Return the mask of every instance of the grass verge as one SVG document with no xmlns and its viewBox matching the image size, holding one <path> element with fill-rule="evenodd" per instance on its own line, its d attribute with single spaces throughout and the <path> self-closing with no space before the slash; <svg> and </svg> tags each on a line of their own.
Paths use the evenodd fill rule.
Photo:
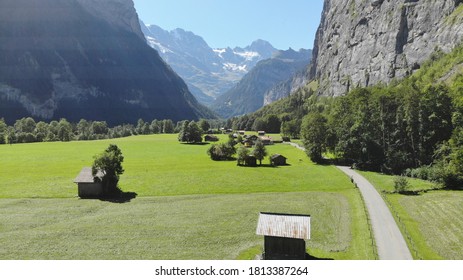
<svg viewBox="0 0 463 280">
<path fill-rule="evenodd" d="M 409 195 L 393 194 L 393 181 L 394 177 L 370 172 L 362 172 L 362 175 L 366 177 L 382 194 L 385 198 L 406 239 L 414 259 L 463 259 L 463 251 L 462 247 L 457 245 L 463 238 L 463 224 L 460 216 L 463 210 L 463 193 L 459 191 L 435 190 L 436 185 L 430 182 L 414 179 L 408 179 L 412 191 L 424 191 L 417 195 Z"/>
</svg>

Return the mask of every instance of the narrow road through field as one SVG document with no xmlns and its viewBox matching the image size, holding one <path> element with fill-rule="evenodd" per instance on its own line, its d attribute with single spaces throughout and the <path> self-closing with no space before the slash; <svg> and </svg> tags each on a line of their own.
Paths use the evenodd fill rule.
<svg viewBox="0 0 463 280">
<path fill-rule="evenodd" d="M 390 211 L 382 198 L 371 183 L 362 176 L 350 168 L 338 166 L 338 168 L 354 180 L 358 187 L 363 197 L 370 217 L 373 233 L 377 247 L 378 255 L 380 260 L 411 260 L 413 259 L 405 241 Z"/>
<path fill-rule="evenodd" d="M 355 171 L 348 167 L 337 166 L 337 168 L 352 178 L 357 185 L 364 199 L 371 222 L 373 233 L 377 248 L 378 256 L 380 260 L 411 260 L 413 259 L 406 243 L 390 211 L 382 198 L 371 183 Z M 304 148 L 294 143 L 288 143 L 291 145 L 302 150 L 306 150 Z"/>
</svg>

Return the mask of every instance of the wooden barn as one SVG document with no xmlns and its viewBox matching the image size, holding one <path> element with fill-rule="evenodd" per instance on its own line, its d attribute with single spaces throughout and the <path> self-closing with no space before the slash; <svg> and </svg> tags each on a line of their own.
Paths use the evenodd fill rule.
<svg viewBox="0 0 463 280">
<path fill-rule="evenodd" d="M 302 260 L 306 259 L 306 244 L 305 240 L 310 240 L 310 215 L 304 215 L 281 214 L 273 213 L 260 213 L 257 227 L 256 234 L 264 236 L 264 251 L 263 258 L 266 260 Z"/>
<path fill-rule="evenodd" d="M 217 136 L 213 135 L 206 135 L 204 138 L 205 142 L 215 142 L 219 141 L 219 138 Z"/>
<path fill-rule="evenodd" d="M 104 192 L 101 180 L 103 176 L 102 172 L 98 172 L 97 176 L 95 178 L 92 174 L 92 167 L 84 167 L 81 171 L 79 175 L 75 178 L 74 183 L 76 183 L 78 187 L 78 196 L 81 198 L 94 198 L 102 196 Z"/>
<path fill-rule="evenodd" d="M 274 143 L 271 137 L 267 137 L 264 136 L 260 137 L 260 139 L 264 145 L 273 145 Z"/>
<path fill-rule="evenodd" d="M 256 167 L 257 165 L 257 160 L 255 156 L 251 155 L 250 155 L 245 158 L 245 165 L 251 167 Z"/>
<path fill-rule="evenodd" d="M 287 165 L 287 158 L 279 154 L 275 154 L 270 157 L 270 158 L 272 165 L 276 166 L 280 166 Z"/>
</svg>

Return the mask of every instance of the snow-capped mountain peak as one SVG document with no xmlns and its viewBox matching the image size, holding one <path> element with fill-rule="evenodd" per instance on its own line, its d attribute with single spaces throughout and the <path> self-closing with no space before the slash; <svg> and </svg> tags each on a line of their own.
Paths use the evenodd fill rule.
<svg viewBox="0 0 463 280">
<path fill-rule="evenodd" d="M 270 58 L 277 50 L 269 43 L 263 40 L 259 40 L 252 42 L 252 44 L 244 48 L 236 47 L 233 49 L 229 47 L 225 48 L 212 48 L 205 42 L 203 38 L 191 32 L 178 28 L 172 31 L 167 31 L 155 25 L 146 25 L 141 22 L 142 30 L 149 45 L 158 51 L 160 55 L 187 83 L 191 91 L 199 101 L 206 104 L 211 103 L 214 99 L 227 91 L 240 81 L 242 77 L 250 71 L 259 61 Z"/>
</svg>

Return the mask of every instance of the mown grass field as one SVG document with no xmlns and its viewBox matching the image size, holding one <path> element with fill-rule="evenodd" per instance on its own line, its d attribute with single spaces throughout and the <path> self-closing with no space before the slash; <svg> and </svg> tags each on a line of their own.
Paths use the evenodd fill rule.
<svg viewBox="0 0 463 280">
<path fill-rule="evenodd" d="M 459 260 L 463 259 L 463 248 L 461 245 L 463 238 L 463 219 L 460 217 L 463 212 L 463 191 L 432 190 L 437 186 L 430 182 L 419 180 L 409 179 L 410 189 L 415 191 L 422 190 L 430 190 L 416 195 L 408 195 L 392 194 L 394 184 L 393 181 L 394 177 L 368 172 L 361 173 L 380 191 L 384 190 L 389 193 L 382 193 L 386 198 L 390 207 L 405 237 L 415 259 L 444 259 L 451 260 L 455 259 Z"/>
<path fill-rule="evenodd" d="M 281 153 L 287 157 L 289 166 L 248 168 L 236 166 L 236 162 L 214 162 L 206 155 L 207 145 L 187 145 L 178 143 L 175 135 L 155 135 L 89 142 L 49 143 L 14 145 L 0 145 L 2 164 L 0 171 L 0 259 L 233 259 L 241 257 L 251 251 L 263 245 L 263 237 L 254 235 L 259 211 L 311 214 L 312 218 L 312 239 L 307 244 L 309 254 L 321 258 L 346 259 L 375 259 L 361 197 L 346 176 L 333 167 L 312 165 L 304 153 L 288 145 L 281 144 L 268 147 L 270 153 Z M 90 166 L 94 155 L 104 150 L 111 143 L 118 144 L 125 157 L 124 166 L 125 172 L 121 177 L 120 185 L 124 191 L 137 193 L 138 197 L 127 203 L 121 204 L 97 200 L 82 200 L 77 197 L 77 188 L 72 181 L 83 166 Z"/>
</svg>

